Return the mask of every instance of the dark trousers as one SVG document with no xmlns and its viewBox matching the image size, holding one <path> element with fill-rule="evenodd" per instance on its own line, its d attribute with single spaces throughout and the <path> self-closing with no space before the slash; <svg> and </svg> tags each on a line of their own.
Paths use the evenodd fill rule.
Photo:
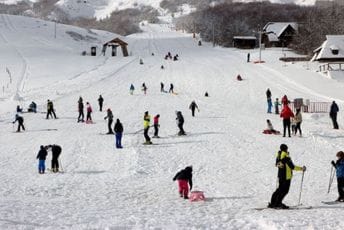
<svg viewBox="0 0 344 230">
<path fill-rule="evenodd" d="M 275 105 L 275 114 L 279 114 L 279 106 L 277 105 Z"/>
<path fill-rule="evenodd" d="M 83 121 L 84 121 L 84 114 L 83 110 L 79 110 L 78 122 Z"/>
<path fill-rule="evenodd" d="M 195 108 L 191 108 L 193 118 L 195 115 Z"/>
<path fill-rule="evenodd" d="M 54 116 L 55 120 L 57 118 L 54 110 L 53 109 L 49 109 L 47 112 L 46 120 L 47 119 L 49 119 L 49 115 L 52 119 Z"/>
<path fill-rule="evenodd" d="M 158 124 L 154 124 L 154 136 L 157 137 L 158 135 L 159 129 L 159 125 Z"/>
<path fill-rule="evenodd" d="M 92 121 L 91 112 L 87 112 L 86 121 Z"/>
<path fill-rule="evenodd" d="M 99 103 L 99 110 L 102 111 L 103 105 L 103 103 Z"/>
<path fill-rule="evenodd" d="M 150 127 L 148 127 L 144 129 L 144 137 L 146 142 L 150 142 L 151 139 L 150 138 L 148 134 L 149 128 Z"/>
<path fill-rule="evenodd" d="M 112 129 L 112 125 L 113 121 L 114 120 L 110 119 L 108 121 L 108 133 L 113 133 Z"/>
<path fill-rule="evenodd" d="M 58 158 L 52 158 L 51 164 L 52 163 L 51 167 L 53 171 L 54 172 L 58 172 L 59 170 L 59 165 Z"/>
<path fill-rule="evenodd" d="M 284 198 L 288 193 L 289 191 L 291 180 L 289 180 L 279 179 L 279 186 L 273 194 L 271 198 L 271 205 L 276 206 L 281 205 Z"/>
<path fill-rule="evenodd" d="M 296 136 L 297 132 L 298 130 L 299 132 L 299 134 L 302 135 L 301 124 L 301 122 L 297 122 L 295 128 L 295 132 L 294 133 Z"/>
<path fill-rule="evenodd" d="M 183 124 L 178 124 L 179 131 L 178 135 L 185 135 L 185 132 L 183 128 Z"/>
<path fill-rule="evenodd" d="M 333 127 L 334 129 L 338 129 L 339 127 L 337 121 L 337 114 L 336 113 L 334 114 L 330 114 L 331 120 L 332 118 Z"/>
<path fill-rule="evenodd" d="M 17 132 L 20 132 L 21 128 L 24 130 L 25 130 L 25 127 L 24 127 L 23 123 L 18 122 L 18 125 Z"/>
<path fill-rule="evenodd" d="M 343 177 L 341 178 L 337 178 L 337 183 L 339 195 L 339 199 L 344 199 L 344 179 Z"/>
<path fill-rule="evenodd" d="M 116 148 L 122 148 L 121 140 L 122 138 L 122 133 L 116 133 L 115 138 L 116 136 Z"/>
<path fill-rule="evenodd" d="M 291 121 L 290 123 L 290 118 L 286 119 L 283 119 L 283 135 L 285 138 L 286 134 L 286 129 L 288 129 L 288 134 L 290 138 L 291 135 L 290 131 L 290 127 Z"/>
</svg>

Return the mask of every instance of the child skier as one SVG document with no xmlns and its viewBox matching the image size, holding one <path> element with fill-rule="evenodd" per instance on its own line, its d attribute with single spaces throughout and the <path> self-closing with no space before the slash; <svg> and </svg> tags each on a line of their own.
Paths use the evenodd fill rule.
<svg viewBox="0 0 344 230">
<path fill-rule="evenodd" d="M 24 119 L 23 117 L 18 115 L 17 113 L 15 116 L 15 121 L 11 122 L 14 124 L 18 121 L 18 125 L 17 132 L 20 132 L 21 127 L 22 128 L 24 132 L 25 130 L 25 128 L 23 124 L 24 120 Z"/>
<path fill-rule="evenodd" d="M 302 132 L 301 128 L 302 118 L 301 110 L 299 107 L 297 110 L 296 108 L 296 113 L 294 119 L 293 119 L 295 123 L 295 130 L 294 135 L 298 134 L 297 133 L 298 130 L 299 132 L 300 137 L 302 137 Z"/>
<path fill-rule="evenodd" d="M 278 98 L 277 97 L 274 103 L 275 110 L 275 114 L 279 114 L 279 106 L 281 105 Z"/>
<path fill-rule="evenodd" d="M 158 114 L 153 118 L 154 134 L 153 138 L 160 138 L 158 135 L 160 125 L 159 122 L 160 115 Z"/>
<path fill-rule="evenodd" d="M 39 174 L 44 174 L 45 172 L 45 162 L 47 154 L 48 154 L 46 149 L 42 144 L 40 147 L 40 151 L 39 151 L 37 156 L 36 159 L 39 159 L 39 163 L 38 168 Z"/>
<path fill-rule="evenodd" d="M 190 186 L 190 192 L 192 189 L 192 166 L 189 166 L 184 169 L 180 171 L 174 176 L 173 181 L 178 181 L 178 184 L 180 197 L 184 197 L 184 199 L 189 199 L 188 195 L 189 191 L 189 189 L 188 182 Z"/>
<path fill-rule="evenodd" d="M 336 162 L 332 161 L 331 163 L 336 170 L 337 179 L 337 183 L 339 195 L 337 201 L 342 202 L 344 202 L 344 153 L 343 151 L 339 151 L 336 155 L 338 159 Z"/>
<path fill-rule="evenodd" d="M 92 111 L 92 108 L 89 102 L 86 103 L 87 110 L 86 123 L 92 123 L 92 119 L 91 115 Z"/>
</svg>

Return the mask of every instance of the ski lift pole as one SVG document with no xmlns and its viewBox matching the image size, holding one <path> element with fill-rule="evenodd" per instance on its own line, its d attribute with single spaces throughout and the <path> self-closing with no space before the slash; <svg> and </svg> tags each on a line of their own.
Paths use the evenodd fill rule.
<svg viewBox="0 0 344 230">
<path fill-rule="evenodd" d="M 304 176 L 304 170 L 302 173 L 302 177 L 301 181 L 300 190 L 298 204 L 299 207 L 301 204 L 301 199 L 302 191 Z"/>
</svg>

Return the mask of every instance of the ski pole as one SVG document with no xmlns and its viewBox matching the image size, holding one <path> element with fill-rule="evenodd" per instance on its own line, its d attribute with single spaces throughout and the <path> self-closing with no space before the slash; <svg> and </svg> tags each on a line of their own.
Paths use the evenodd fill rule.
<svg viewBox="0 0 344 230">
<path fill-rule="evenodd" d="M 328 192 L 326 193 L 330 193 L 332 182 L 333 184 L 334 174 L 333 166 L 331 165 L 330 179 L 329 182 Z"/>
<path fill-rule="evenodd" d="M 304 174 L 304 170 L 302 173 L 302 177 L 301 181 L 300 190 L 299 197 L 298 206 L 301 205 L 301 197 L 303 184 Z"/>
</svg>

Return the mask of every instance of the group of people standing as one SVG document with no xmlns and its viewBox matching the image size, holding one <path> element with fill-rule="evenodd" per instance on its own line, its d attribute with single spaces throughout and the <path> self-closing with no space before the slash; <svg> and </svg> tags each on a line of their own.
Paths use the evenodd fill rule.
<svg viewBox="0 0 344 230">
<path fill-rule="evenodd" d="M 38 169 L 39 174 L 44 174 L 45 172 L 46 167 L 45 164 L 46 158 L 48 154 L 48 151 L 51 150 L 52 154 L 51 167 L 51 171 L 55 173 L 56 173 L 60 171 L 60 164 L 58 159 L 62 151 L 62 150 L 61 146 L 57 145 L 49 145 L 45 146 L 41 145 L 40 148 L 40 149 L 36 157 L 36 159 L 38 159 L 39 160 Z"/>
</svg>

